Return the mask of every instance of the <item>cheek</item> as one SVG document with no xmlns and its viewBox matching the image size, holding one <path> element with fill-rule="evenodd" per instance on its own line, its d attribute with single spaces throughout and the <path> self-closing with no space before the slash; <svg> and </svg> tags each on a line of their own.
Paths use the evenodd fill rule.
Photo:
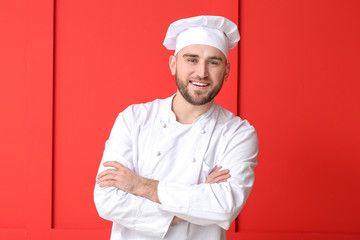
<svg viewBox="0 0 360 240">
<path fill-rule="evenodd" d="M 219 83 L 223 81 L 225 77 L 226 72 L 224 71 L 218 71 L 214 72 L 212 76 L 213 76 L 213 81 L 215 82 L 219 82 Z"/>
<path fill-rule="evenodd" d="M 184 78 L 185 76 L 185 78 L 191 75 L 192 72 L 191 69 L 187 68 L 183 68 L 179 67 L 176 70 L 176 74 L 180 77 Z"/>
</svg>

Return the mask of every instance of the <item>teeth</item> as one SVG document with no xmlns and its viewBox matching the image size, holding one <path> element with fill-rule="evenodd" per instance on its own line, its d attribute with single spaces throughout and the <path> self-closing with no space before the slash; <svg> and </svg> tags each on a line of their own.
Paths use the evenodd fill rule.
<svg viewBox="0 0 360 240">
<path fill-rule="evenodd" d="M 209 85 L 205 83 L 193 82 L 191 83 L 194 84 L 194 85 L 203 87 Z"/>
</svg>

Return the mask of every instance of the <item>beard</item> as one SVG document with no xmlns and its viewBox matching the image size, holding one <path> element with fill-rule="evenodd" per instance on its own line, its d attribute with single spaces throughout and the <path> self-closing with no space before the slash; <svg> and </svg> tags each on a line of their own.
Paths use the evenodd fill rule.
<svg viewBox="0 0 360 240">
<path fill-rule="evenodd" d="M 206 94 L 202 92 L 198 91 L 194 91 L 194 95 L 191 95 L 187 87 L 189 83 L 185 84 L 187 83 L 179 78 L 177 74 L 175 76 L 177 88 L 185 100 L 189 103 L 193 105 L 198 106 L 204 105 L 208 103 L 214 99 L 221 89 L 224 81 L 222 81 L 207 93 Z"/>
</svg>

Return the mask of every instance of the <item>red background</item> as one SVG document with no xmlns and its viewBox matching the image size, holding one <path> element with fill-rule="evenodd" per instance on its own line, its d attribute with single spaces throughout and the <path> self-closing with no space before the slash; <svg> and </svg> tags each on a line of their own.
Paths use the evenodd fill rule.
<svg viewBox="0 0 360 240">
<path fill-rule="evenodd" d="M 226 0 L 221 2 L 210 0 L 169 2 L 164 0 L 151 1 L 81 0 L 31 1 L 15 0 L 0 2 L 0 105 L 1 109 L 0 130 L 1 162 L 0 239 L 27 239 L 31 240 L 54 239 L 109 239 L 110 223 L 98 217 L 92 198 L 95 177 L 105 143 L 117 114 L 128 105 L 167 97 L 175 92 L 175 84 L 168 67 L 169 52 L 162 45 L 168 25 L 177 19 L 203 14 L 224 15 L 239 25 L 241 40 L 239 46 L 230 52 L 231 75 L 216 101 L 255 125 L 259 135 L 260 151 L 254 188 L 246 205 L 239 217 L 228 232 L 229 239 L 265 240 L 270 239 L 360 239 L 360 196 L 359 192 L 360 148 L 359 106 L 360 98 L 360 2 L 356 0 Z"/>
</svg>

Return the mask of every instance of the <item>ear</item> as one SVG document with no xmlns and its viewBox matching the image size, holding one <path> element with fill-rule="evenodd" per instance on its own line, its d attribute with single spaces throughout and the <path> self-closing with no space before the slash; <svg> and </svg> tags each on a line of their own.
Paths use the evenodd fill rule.
<svg viewBox="0 0 360 240">
<path fill-rule="evenodd" d="M 230 63 L 227 63 L 225 70 L 224 77 L 224 81 L 226 81 L 230 73 Z"/>
<path fill-rule="evenodd" d="M 170 55 L 169 62 L 169 67 L 172 75 L 175 75 L 176 73 L 176 57 L 172 55 L 171 57 Z"/>
</svg>

